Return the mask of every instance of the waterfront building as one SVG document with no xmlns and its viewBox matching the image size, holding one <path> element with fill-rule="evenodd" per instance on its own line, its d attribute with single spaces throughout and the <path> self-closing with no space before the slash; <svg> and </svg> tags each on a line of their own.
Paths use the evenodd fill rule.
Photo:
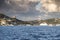
<svg viewBox="0 0 60 40">
<path fill-rule="evenodd" d="M 44 22 L 39 25 L 41 26 L 47 26 L 49 25 L 45 22 Z"/>
</svg>

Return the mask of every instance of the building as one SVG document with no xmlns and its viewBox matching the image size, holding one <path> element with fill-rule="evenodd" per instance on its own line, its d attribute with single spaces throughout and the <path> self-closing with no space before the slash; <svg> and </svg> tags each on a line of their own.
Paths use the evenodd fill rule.
<svg viewBox="0 0 60 40">
<path fill-rule="evenodd" d="M 3 19 L 0 19 L 0 25 L 7 25 L 7 21 Z"/>
<path fill-rule="evenodd" d="M 39 25 L 41 26 L 47 26 L 49 25 L 45 22 L 44 22 Z"/>
</svg>

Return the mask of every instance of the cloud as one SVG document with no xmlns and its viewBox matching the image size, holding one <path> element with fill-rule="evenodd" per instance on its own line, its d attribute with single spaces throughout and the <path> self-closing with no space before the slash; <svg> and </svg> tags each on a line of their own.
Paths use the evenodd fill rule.
<svg viewBox="0 0 60 40">
<path fill-rule="evenodd" d="M 16 16 L 18 19 L 20 19 L 20 20 L 35 20 L 39 18 L 40 15 L 42 17 L 42 19 L 52 18 L 52 15 L 53 17 L 60 17 L 59 15 L 60 15 L 59 13 L 58 14 L 55 13 L 55 14 L 54 13 L 49 13 L 49 14 L 46 13 L 47 11 L 45 9 L 48 9 L 49 11 L 52 12 L 52 11 L 56 11 L 57 8 L 57 4 L 56 3 L 54 3 L 54 1 L 50 0 L 49 2 L 51 2 L 51 4 L 49 4 L 48 8 L 46 8 L 47 6 L 46 6 L 46 3 L 44 3 L 46 0 L 42 0 L 42 2 L 40 2 L 40 0 L 0 0 L 0 12 L 4 13 L 5 14 L 11 17 L 13 16 Z M 51 7 L 54 6 L 54 8 Z M 44 4 L 42 5 L 42 3 Z M 42 6 L 43 6 L 43 9 Z M 49 9 L 48 8 L 49 8 Z M 51 8 L 51 9 L 50 8 Z M 58 15 L 58 16 L 57 16 Z"/>
<path fill-rule="evenodd" d="M 60 0 L 41 0 L 42 6 L 49 12 L 60 12 Z"/>
<path fill-rule="evenodd" d="M 2 7 L 0 7 L 1 10 L 0 11 L 1 12 L 11 17 L 14 16 L 15 16 L 19 19 L 23 20 L 25 19 L 21 19 L 26 17 L 25 21 L 26 20 L 29 20 L 29 17 L 32 21 L 33 17 L 35 20 L 36 18 L 34 17 L 39 15 L 39 13 L 35 8 L 35 7 L 38 3 L 40 1 L 36 0 L 3 0 L 5 1 L 0 0 L 3 2 L 1 3 L 0 4 Z"/>
<path fill-rule="evenodd" d="M 53 0 L 53 1 L 56 5 L 60 6 L 60 0 Z"/>
</svg>

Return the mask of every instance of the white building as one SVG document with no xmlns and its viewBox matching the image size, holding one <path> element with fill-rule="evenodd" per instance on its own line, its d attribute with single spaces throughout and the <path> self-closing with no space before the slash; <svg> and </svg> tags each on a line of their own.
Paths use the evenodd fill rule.
<svg viewBox="0 0 60 40">
<path fill-rule="evenodd" d="M 56 26 L 60 26 L 60 24 L 56 24 Z"/>
<path fill-rule="evenodd" d="M 1 25 L 6 25 L 7 24 L 6 20 L 1 20 Z"/>
<path fill-rule="evenodd" d="M 39 25 L 41 26 L 47 26 L 49 25 L 45 22 L 44 22 Z"/>
<path fill-rule="evenodd" d="M 53 24 L 49 24 L 49 26 L 53 26 Z"/>
</svg>

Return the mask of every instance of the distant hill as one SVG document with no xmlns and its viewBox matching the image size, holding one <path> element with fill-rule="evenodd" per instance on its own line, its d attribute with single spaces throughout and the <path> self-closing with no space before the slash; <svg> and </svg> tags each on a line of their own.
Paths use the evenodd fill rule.
<svg viewBox="0 0 60 40">
<path fill-rule="evenodd" d="M 3 18 L 1 19 L 6 18 L 11 18 L 1 13 L 0 14 L 0 19 Z"/>
<path fill-rule="evenodd" d="M 42 20 L 38 21 L 38 20 L 31 21 L 32 23 L 36 23 L 37 24 L 45 22 L 49 24 L 60 24 L 60 19 L 58 18 L 52 18 L 50 19 Z"/>
<path fill-rule="evenodd" d="M 12 18 L 8 16 L 4 15 L 6 14 L 0 13 L 0 19 L 4 19 L 8 21 L 6 22 L 9 23 L 13 23 L 11 24 L 17 23 L 14 25 L 25 24 L 31 24 L 29 22 L 20 20 L 16 18 Z M 12 20 L 10 22 L 8 20 Z"/>
<path fill-rule="evenodd" d="M 26 24 L 36 25 L 40 25 L 38 24 L 45 22 L 49 24 L 60 24 L 60 19 L 58 18 L 54 18 L 43 20 L 39 20 L 27 21 L 23 21 L 16 18 L 12 18 L 1 13 L 0 14 L 0 19 L 4 19 L 8 21 L 6 22 L 14 24 L 15 22 L 16 24 L 14 25 Z M 7 20 L 11 20 L 11 22 L 10 22 Z"/>
<path fill-rule="evenodd" d="M 60 19 L 58 18 L 52 18 L 50 19 L 44 20 L 46 23 L 51 24 L 60 24 Z"/>
<path fill-rule="evenodd" d="M 23 24 L 25 22 L 16 18 L 12 18 L 1 13 L 0 14 L 0 20 L 3 19 L 1 20 L 5 19 L 7 22 L 11 23 L 15 23 L 16 22 L 17 26 L 19 24 Z M 7 20 L 12 20 L 10 22 Z"/>
</svg>

